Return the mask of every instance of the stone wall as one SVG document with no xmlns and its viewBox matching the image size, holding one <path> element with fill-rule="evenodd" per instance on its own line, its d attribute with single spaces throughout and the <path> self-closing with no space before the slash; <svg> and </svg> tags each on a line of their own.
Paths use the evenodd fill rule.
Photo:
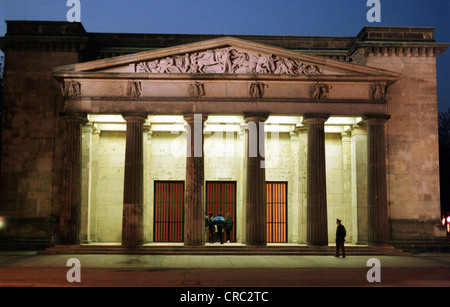
<svg viewBox="0 0 450 307">
<path fill-rule="evenodd" d="M 61 174 L 62 134 L 59 113 L 62 109 L 62 101 L 60 97 L 58 84 L 50 72 L 50 68 L 71 63 L 78 61 L 78 52 L 19 51 L 11 52 L 6 51 L 5 56 L 6 61 L 5 76 L 4 103 L 2 107 L 2 150 L 1 171 L 0 214 L 7 218 L 9 226 L 0 236 L 7 237 L 9 241 L 33 240 L 47 242 L 51 240 L 53 226 L 58 223 L 59 207 L 59 187 Z"/>
<path fill-rule="evenodd" d="M 389 208 L 391 223 L 391 235 L 393 239 L 408 237 L 427 237 L 439 235 L 440 231 L 434 226 L 439 223 L 440 215 L 439 160 L 438 149 L 438 120 L 436 78 L 436 56 L 423 52 L 419 53 L 418 48 L 406 48 L 403 53 L 399 55 L 383 53 L 368 55 L 366 65 L 377 67 L 401 73 L 400 79 L 389 88 L 388 97 L 387 113 L 392 115 L 386 126 L 387 138 L 387 150 L 388 192 Z M 422 222 L 420 227 L 413 227 L 418 222 Z"/>
</svg>

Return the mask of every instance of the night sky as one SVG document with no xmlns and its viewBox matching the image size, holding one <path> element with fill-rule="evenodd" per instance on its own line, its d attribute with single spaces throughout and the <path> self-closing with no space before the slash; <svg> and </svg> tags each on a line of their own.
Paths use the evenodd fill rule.
<svg viewBox="0 0 450 307">
<path fill-rule="evenodd" d="M 87 32 L 140 33 L 203 34 L 293 35 L 306 36 L 356 36 L 364 26 L 394 26 L 435 27 L 435 40 L 440 43 L 450 43 L 450 0 L 381 0 L 381 22 L 367 22 L 366 15 L 369 9 L 366 0 L 313 0 L 171 0 L 81 0 L 81 21 Z M 66 21 L 66 15 L 70 8 L 66 6 L 67 0 L 0 0 L 0 37 L 6 33 L 5 20 L 25 20 Z M 447 111 L 450 107 L 450 50 L 448 50 L 438 58 L 438 97 L 439 111 Z"/>
</svg>

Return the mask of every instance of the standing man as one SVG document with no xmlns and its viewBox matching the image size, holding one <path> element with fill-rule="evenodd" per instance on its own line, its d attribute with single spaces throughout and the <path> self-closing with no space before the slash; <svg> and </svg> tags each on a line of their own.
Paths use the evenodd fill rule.
<svg viewBox="0 0 450 307">
<path fill-rule="evenodd" d="M 209 241 L 209 228 L 211 221 L 210 223 L 210 218 L 205 212 L 205 233 L 206 241 Z"/>
<path fill-rule="evenodd" d="M 226 218 L 226 219 L 224 227 L 226 234 L 226 242 L 229 243 L 230 243 L 231 238 L 230 234 L 233 227 L 233 221 L 230 213 L 227 213 Z"/>
<path fill-rule="evenodd" d="M 342 255 L 344 259 L 345 257 L 345 249 L 344 245 L 346 233 L 346 231 L 345 227 L 341 224 L 341 220 L 337 219 L 336 223 L 338 226 L 337 225 L 336 236 L 336 253 L 335 257 L 339 257 L 339 252 L 341 248 L 342 250 Z"/>
<path fill-rule="evenodd" d="M 208 216 L 209 221 L 208 225 L 209 231 L 209 243 L 214 243 L 215 239 L 215 226 L 214 222 L 212 222 L 213 215 L 212 212 L 209 212 L 209 218 Z"/>
</svg>

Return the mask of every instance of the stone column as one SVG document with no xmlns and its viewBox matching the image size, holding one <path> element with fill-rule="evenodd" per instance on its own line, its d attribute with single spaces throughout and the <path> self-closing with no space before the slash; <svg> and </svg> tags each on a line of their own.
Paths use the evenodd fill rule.
<svg viewBox="0 0 450 307">
<path fill-rule="evenodd" d="M 147 118 L 147 114 L 123 114 L 123 117 L 126 121 L 126 138 L 125 161 L 124 179 L 123 212 L 122 237 L 122 245 L 126 247 L 135 247 L 143 244 L 143 125 Z"/>
<path fill-rule="evenodd" d="M 205 232 L 204 220 L 205 216 L 204 199 L 204 160 L 203 145 L 204 141 L 203 132 L 203 126 L 208 116 L 203 114 L 185 114 L 184 118 L 188 124 L 187 129 L 187 138 L 186 176 L 185 197 L 185 208 L 184 231 L 184 244 L 190 246 L 197 246 L 204 245 L 205 241 Z"/>
<path fill-rule="evenodd" d="M 93 123 L 86 123 L 82 128 L 81 164 L 81 213 L 80 236 L 80 242 L 83 244 L 87 244 L 91 243 L 90 238 L 90 215 L 92 199 L 91 198 L 92 156 L 92 145 Z"/>
<path fill-rule="evenodd" d="M 352 198 L 353 222 L 353 228 L 356 236 L 354 242 L 357 244 L 367 244 L 368 240 L 367 228 L 368 226 L 367 199 L 368 201 L 367 190 L 367 127 L 361 123 L 361 125 L 354 125 L 351 132 L 352 148 Z"/>
<path fill-rule="evenodd" d="M 307 125 L 308 131 L 307 162 L 307 244 L 320 246 L 324 245 L 328 245 L 327 209 L 326 177 L 325 158 L 325 141 L 324 124 L 330 116 L 326 114 L 305 114 L 303 122 Z"/>
<path fill-rule="evenodd" d="M 64 144 L 64 154 L 62 174 L 61 191 L 60 225 L 59 240 L 60 245 L 76 245 L 80 244 L 80 230 L 81 208 L 81 124 L 85 119 L 85 115 L 74 113 L 61 113 L 61 118 L 65 121 Z"/>
<path fill-rule="evenodd" d="M 342 149 L 342 191 L 343 195 L 342 202 L 342 215 L 337 217 L 343 220 L 346 226 L 347 233 L 346 242 L 352 242 L 353 240 L 354 232 L 352 223 L 354 219 L 352 213 L 352 179 L 351 166 L 352 162 L 351 149 L 351 131 L 345 131 L 341 133 Z"/>
<path fill-rule="evenodd" d="M 379 245 L 388 244 L 389 240 L 388 211 L 387 196 L 386 168 L 385 139 L 385 122 L 391 117 L 388 115 L 366 115 L 362 118 L 367 125 L 368 133 L 368 245 Z"/>
<path fill-rule="evenodd" d="M 264 150 L 265 142 L 264 123 L 270 115 L 267 113 L 244 113 L 244 118 L 248 126 L 248 140 L 247 163 L 246 219 L 246 245 L 262 246 L 266 245 L 267 241 L 266 191 L 265 174 L 265 155 Z"/>
</svg>

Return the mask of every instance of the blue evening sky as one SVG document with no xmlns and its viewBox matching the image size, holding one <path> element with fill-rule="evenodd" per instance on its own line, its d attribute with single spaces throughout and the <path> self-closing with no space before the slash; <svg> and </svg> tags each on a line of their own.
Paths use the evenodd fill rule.
<svg viewBox="0 0 450 307">
<path fill-rule="evenodd" d="M 441 43 L 450 43 L 450 0 L 381 0 L 381 22 L 369 23 L 365 17 L 370 8 L 366 6 L 367 0 L 196 0 L 81 0 L 81 21 L 87 32 L 140 33 L 216 34 L 283 35 L 318 36 L 354 36 L 365 26 L 391 26 L 436 27 L 435 40 Z M 67 12 L 70 8 L 66 6 L 68 0 L 0 0 L 0 37 L 6 33 L 5 20 L 32 20 L 65 21 Z M 438 95 L 439 111 L 446 111 L 450 106 L 450 50 L 448 50 L 438 58 Z"/>
</svg>

